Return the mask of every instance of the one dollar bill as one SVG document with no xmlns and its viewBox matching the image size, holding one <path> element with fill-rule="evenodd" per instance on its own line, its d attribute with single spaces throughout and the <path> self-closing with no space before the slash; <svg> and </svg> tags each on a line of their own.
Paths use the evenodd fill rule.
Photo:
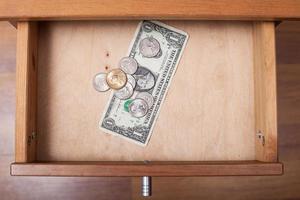
<svg viewBox="0 0 300 200">
<path fill-rule="evenodd" d="M 127 56 L 135 58 L 139 65 L 138 71 L 149 71 L 155 78 L 155 85 L 149 92 L 154 98 L 154 103 L 145 116 L 141 118 L 135 118 L 123 107 L 127 100 L 119 100 L 114 94 L 110 97 L 109 102 L 105 109 L 99 124 L 102 131 L 122 137 L 143 146 L 146 146 L 151 136 L 156 120 L 170 84 L 188 39 L 188 34 L 175 28 L 159 22 L 153 21 L 142 21 L 138 26 L 138 27 L 133 40 L 130 45 L 128 54 Z M 151 58 L 143 56 L 139 48 L 140 41 L 147 37 L 150 38 L 154 38 L 160 43 L 160 51 L 159 55 Z M 132 99 L 136 95 L 137 91 L 135 91 Z"/>
</svg>

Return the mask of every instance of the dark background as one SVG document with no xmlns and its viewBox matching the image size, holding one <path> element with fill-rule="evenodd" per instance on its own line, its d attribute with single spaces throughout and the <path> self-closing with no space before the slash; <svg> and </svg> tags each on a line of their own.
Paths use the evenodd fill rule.
<svg viewBox="0 0 300 200">
<path fill-rule="evenodd" d="M 256 177 L 196 177 L 174 178 L 153 178 L 153 195 L 151 199 L 240 199 L 287 199 L 291 200 L 300 199 L 300 22 L 283 22 L 276 29 L 277 55 L 277 81 L 278 103 L 278 126 L 279 160 L 284 163 L 284 175 L 271 177 L 266 176 Z M 15 72 L 16 38 L 16 29 L 7 22 L 0 22 L 0 200 L 41 200 L 53 199 L 57 200 L 80 199 L 143 199 L 140 195 L 140 178 L 104 178 L 38 177 L 11 177 L 9 173 L 10 163 L 14 162 L 14 131 L 15 109 Z"/>
</svg>

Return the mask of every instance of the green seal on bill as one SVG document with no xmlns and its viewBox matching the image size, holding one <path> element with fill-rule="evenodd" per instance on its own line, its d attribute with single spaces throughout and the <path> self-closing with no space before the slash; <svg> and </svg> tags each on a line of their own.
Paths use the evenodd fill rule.
<svg viewBox="0 0 300 200">
<path fill-rule="evenodd" d="M 124 108 L 126 112 L 129 112 L 129 107 L 130 103 L 134 100 L 132 99 L 130 99 L 124 102 Z"/>
</svg>

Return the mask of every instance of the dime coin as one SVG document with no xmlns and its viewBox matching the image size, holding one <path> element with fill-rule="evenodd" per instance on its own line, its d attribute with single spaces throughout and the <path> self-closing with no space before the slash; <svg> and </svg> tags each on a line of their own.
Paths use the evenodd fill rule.
<svg viewBox="0 0 300 200">
<path fill-rule="evenodd" d="M 130 74 L 134 74 L 136 71 L 138 67 L 138 63 L 137 62 L 134 58 L 130 57 L 125 57 L 121 59 L 119 63 L 119 66 L 125 73 Z"/>
<path fill-rule="evenodd" d="M 136 85 L 136 80 L 132 75 L 128 74 L 127 75 L 127 80 L 133 87 L 134 89 Z"/>
<path fill-rule="evenodd" d="M 134 99 L 129 105 L 129 112 L 133 117 L 140 118 L 146 115 L 148 111 L 148 105 L 146 101 L 142 99 Z"/>
<path fill-rule="evenodd" d="M 109 71 L 106 77 L 106 81 L 109 87 L 116 90 L 120 89 L 126 85 L 127 81 L 127 77 L 125 73 L 120 69 L 114 69 L 110 71 Z"/>
<path fill-rule="evenodd" d="M 137 83 L 135 90 L 138 91 L 142 92 L 143 91 L 147 91 L 153 88 L 154 87 L 156 82 L 155 77 L 151 71 L 144 67 L 139 67 L 137 71 L 134 76 L 136 80 L 136 85 Z"/>
<path fill-rule="evenodd" d="M 155 38 L 151 37 L 147 37 L 143 39 L 142 39 L 139 44 L 139 50 L 141 54 L 145 57 L 150 58 L 154 57 L 158 55 L 160 51 L 160 43 Z"/>
<path fill-rule="evenodd" d="M 93 85 L 96 90 L 100 92 L 103 92 L 109 90 L 107 89 L 111 89 L 110 88 L 107 83 L 106 80 L 106 74 L 104 73 L 99 73 L 95 75 L 93 81 Z"/>
<path fill-rule="evenodd" d="M 149 109 L 150 108 L 151 108 L 154 103 L 154 99 L 152 95 L 150 93 L 146 92 L 142 92 L 138 94 L 137 94 L 136 98 L 138 99 L 142 99 L 146 101 Z"/>
<path fill-rule="evenodd" d="M 133 86 L 129 83 L 127 83 L 124 87 L 116 91 L 114 94 L 116 97 L 122 100 L 125 100 L 129 98 L 133 95 L 134 89 L 133 91 Z"/>
</svg>

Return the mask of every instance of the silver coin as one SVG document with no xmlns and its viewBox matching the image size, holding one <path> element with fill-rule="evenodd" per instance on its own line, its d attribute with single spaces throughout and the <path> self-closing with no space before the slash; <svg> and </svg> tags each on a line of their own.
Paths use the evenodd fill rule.
<svg viewBox="0 0 300 200">
<path fill-rule="evenodd" d="M 139 118 L 143 117 L 147 114 L 148 110 L 148 105 L 146 101 L 142 99 L 134 99 L 129 105 L 129 113 L 134 117 Z"/>
<path fill-rule="evenodd" d="M 126 73 L 129 74 L 133 74 L 137 71 L 138 65 L 137 61 L 134 58 L 130 57 L 125 57 L 121 59 L 119 63 L 119 67 Z"/>
<path fill-rule="evenodd" d="M 135 90 L 138 91 L 142 92 L 144 91 L 148 91 L 154 87 L 156 82 L 154 74 L 151 71 L 144 67 L 139 67 L 137 71 L 134 76 L 136 80 L 136 85 L 137 83 Z"/>
<path fill-rule="evenodd" d="M 138 94 L 137 94 L 136 98 L 138 99 L 142 99 L 146 101 L 149 109 L 150 108 L 151 108 L 154 103 L 154 99 L 152 95 L 150 93 L 146 92 L 142 92 Z"/>
<path fill-rule="evenodd" d="M 142 39 L 139 44 L 139 50 L 141 54 L 145 57 L 150 58 L 154 57 L 158 55 L 160 51 L 160 43 L 155 38 L 151 37 L 147 37 L 143 39 Z"/>
<path fill-rule="evenodd" d="M 95 75 L 93 81 L 93 85 L 96 90 L 100 92 L 104 92 L 108 90 L 109 88 L 110 90 L 110 88 L 107 83 L 106 80 L 106 74 L 104 73 L 99 73 Z"/>
<path fill-rule="evenodd" d="M 127 84 L 122 88 L 116 91 L 115 91 L 114 95 L 118 98 L 122 100 L 125 100 L 129 98 L 133 95 L 134 89 L 133 91 L 133 87 L 128 81 Z"/>
<path fill-rule="evenodd" d="M 136 80 L 132 75 L 128 74 L 127 75 L 127 81 L 133 86 L 133 90 L 136 86 Z"/>
</svg>

